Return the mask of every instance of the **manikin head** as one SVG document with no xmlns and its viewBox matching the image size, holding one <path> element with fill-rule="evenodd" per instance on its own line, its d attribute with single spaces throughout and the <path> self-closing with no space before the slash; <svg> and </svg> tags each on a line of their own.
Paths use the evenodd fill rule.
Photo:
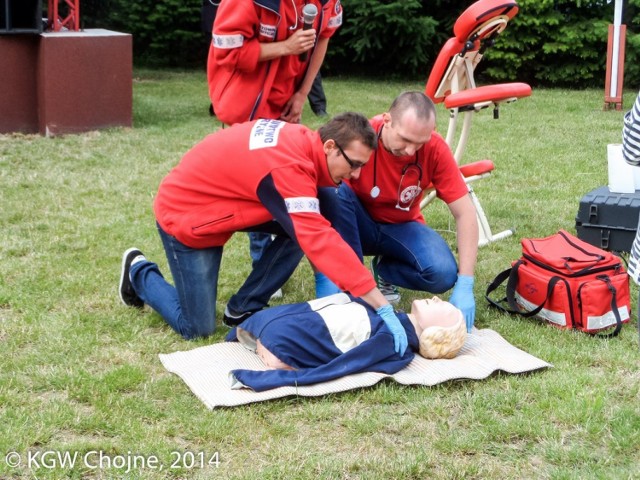
<svg viewBox="0 0 640 480">
<path fill-rule="evenodd" d="M 454 358 L 463 346 L 465 342 L 467 333 L 464 318 L 461 311 L 450 303 L 436 297 L 429 299 L 419 299 L 412 302 L 411 312 L 422 331 L 419 336 L 419 354 L 428 359 L 445 358 Z"/>
</svg>

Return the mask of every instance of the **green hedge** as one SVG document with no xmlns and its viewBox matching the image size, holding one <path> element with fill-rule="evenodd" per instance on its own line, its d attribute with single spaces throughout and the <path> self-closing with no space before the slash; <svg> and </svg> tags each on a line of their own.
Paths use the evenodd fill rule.
<svg viewBox="0 0 640 480">
<path fill-rule="evenodd" d="M 180 67 L 189 68 L 205 65 L 209 39 L 204 37 L 200 24 L 200 16 L 201 0 L 82 0 L 81 11 L 81 22 L 85 28 L 106 28 L 133 34 L 134 61 L 137 65 L 157 67 Z"/>
<path fill-rule="evenodd" d="M 520 11 L 487 55 L 479 71 L 482 81 L 527 81 L 534 85 L 571 87 L 575 88 L 603 86 L 606 66 L 607 26 L 613 22 L 614 4 L 603 0 L 519 0 Z M 332 39 L 323 71 L 327 74 L 348 74 L 386 76 L 413 79 L 425 79 L 441 46 L 452 34 L 452 27 L 459 14 L 474 2 L 457 0 L 342 0 L 344 11 L 344 25 Z M 134 34 L 134 61 L 139 65 L 169 67 L 204 67 L 209 40 L 200 31 L 200 0 L 83 0 L 82 23 L 85 27 L 109 28 Z M 640 33 L 640 0 L 627 0 L 624 21 L 627 26 L 627 41 L 625 71 L 625 85 L 635 88 L 640 86 Z"/>
<path fill-rule="evenodd" d="M 613 4 L 607 5 L 605 1 L 598 2 L 550 0 L 519 0 L 520 12 L 509 25 L 496 49 L 487 56 L 491 59 L 491 66 L 486 69 L 487 76 L 495 80 L 507 80 L 516 78 L 533 84 L 572 87 L 600 86 L 604 83 L 606 64 L 608 25 L 613 23 Z M 635 62 L 636 55 L 632 55 L 627 58 L 627 64 Z"/>
</svg>

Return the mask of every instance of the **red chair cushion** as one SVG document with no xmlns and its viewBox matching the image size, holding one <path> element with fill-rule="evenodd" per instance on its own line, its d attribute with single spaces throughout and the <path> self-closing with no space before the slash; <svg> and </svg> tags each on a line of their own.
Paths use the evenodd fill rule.
<svg viewBox="0 0 640 480">
<path fill-rule="evenodd" d="M 519 98 L 526 97 L 531 95 L 531 87 L 527 84 L 518 82 L 501 84 L 489 85 L 461 91 L 450 95 L 445 98 L 445 107 L 449 109 L 472 105 L 478 102 L 486 102 L 488 101 L 496 103 L 512 98 Z"/>
<path fill-rule="evenodd" d="M 506 16 L 508 21 L 513 18 L 518 12 L 518 7 L 516 2 L 512 0 L 479 0 L 466 9 L 457 20 L 454 25 L 454 34 L 458 41 L 463 43 L 473 35 L 480 26 L 492 18 L 500 16 Z M 486 34 L 491 32 L 484 32 Z"/>
</svg>

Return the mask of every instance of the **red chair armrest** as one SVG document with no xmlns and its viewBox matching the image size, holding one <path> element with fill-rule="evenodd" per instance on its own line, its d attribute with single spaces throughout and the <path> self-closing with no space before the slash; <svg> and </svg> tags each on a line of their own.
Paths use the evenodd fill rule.
<svg viewBox="0 0 640 480">
<path fill-rule="evenodd" d="M 490 160 L 482 160 L 473 162 L 459 166 L 460 171 L 465 178 L 470 177 L 476 175 L 481 175 L 493 171 L 495 167 L 494 163 Z"/>
</svg>

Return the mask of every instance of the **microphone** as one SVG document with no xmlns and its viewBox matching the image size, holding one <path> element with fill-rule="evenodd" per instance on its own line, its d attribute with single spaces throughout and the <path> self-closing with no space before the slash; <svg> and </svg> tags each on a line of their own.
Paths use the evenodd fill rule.
<svg viewBox="0 0 640 480">
<path fill-rule="evenodd" d="M 313 24 L 316 17 L 318 13 L 317 7 L 313 4 L 306 4 L 303 8 L 302 12 L 303 18 L 303 30 L 308 30 L 313 28 Z M 308 50 L 299 55 L 299 60 L 302 62 L 306 62 L 308 57 Z"/>
</svg>

